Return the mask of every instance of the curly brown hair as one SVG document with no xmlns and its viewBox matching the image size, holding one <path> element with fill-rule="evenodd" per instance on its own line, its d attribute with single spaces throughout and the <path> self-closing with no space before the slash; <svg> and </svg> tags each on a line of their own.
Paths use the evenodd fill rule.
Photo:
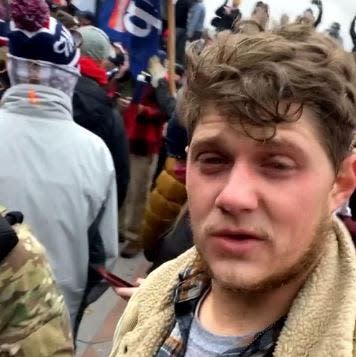
<svg viewBox="0 0 356 357">
<path fill-rule="evenodd" d="M 192 44 L 187 52 L 187 82 L 180 107 L 190 138 L 205 109 L 212 105 L 233 124 L 237 122 L 244 128 L 252 126 L 267 128 L 272 130 L 264 130 L 264 137 L 254 138 L 258 140 L 269 140 L 275 135 L 278 124 L 298 119 L 302 115 L 304 106 L 309 108 L 318 120 L 317 124 L 321 142 L 326 150 L 336 171 L 343 160 L 350 150 L 356 122 L 356 67 L 351 55 L 343 50 L 333 41 L 322 34 L 316 32 L 310 25 L 286 25 L 274 31 L 250 35 L 233 34 L 229 32 L 222 32 L 211 45 L 203 47 L 199 44 Z M 298 110 L 292 113 L 291 106 L 298 103 Z M 253 136 L 247 129 L 245 134 Z"/>
</svg>

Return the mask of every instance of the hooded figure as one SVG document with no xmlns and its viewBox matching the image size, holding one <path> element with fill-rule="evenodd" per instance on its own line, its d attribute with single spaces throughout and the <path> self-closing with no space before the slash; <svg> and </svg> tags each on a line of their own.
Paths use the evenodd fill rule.
<svg viewBox="0 0 356 357">
<path fill-rule="evenodd" d="M 73 324 L 85 294 L 89 264 L 111 265 L 118 254 L 117 235 L 117 203 L 114 165 L 109 151 L 101 139 L 74 123 L 72 116 L 72 96 L 80 74 L 79 69 L 80 52 L 68 30 L 49 15 L 49 8 L 44 0 L 13 0 L 10 5 L 11 15 L 9 38 L 9 51 L 7 64 L 11 87 L 2 98 L 0 113 L 0 139 L 2 143 L 0 162 L 2 169 L 0 175 L 0 196 L 5 207 L 15 207 L 23 212 L 37 237 L 45 247 L 58 284 L 62 290 Z"/>
<path fill-rule="evenodd" d="M 106 92 L 106 87 L 109 83 L 106 69 L 104 66 L 104 61 L 110 58 L 111 55 L 115 55 L 114 51 L 106 34 L 101 30 L 93 26 L 85 26 L 77 30 L 82 36 L 80 67 L 82 76 L 78 80 L 73 99 L 73 109 L 75 122 L 102 138 L 109 149 L 113 158 L 116 174 L 118 201 L 119 208 L 121 207 L 126 195 L 129 179 L 129 156 L 128 143 L 122 119 L 119 113 L 114 107 Z"/>
</svg>

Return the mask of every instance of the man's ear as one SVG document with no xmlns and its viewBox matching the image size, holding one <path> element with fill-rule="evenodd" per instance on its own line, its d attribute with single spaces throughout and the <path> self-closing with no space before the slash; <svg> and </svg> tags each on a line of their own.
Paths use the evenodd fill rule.
<svg viewBox="0 0 356 357">
<path fill-rule="evenodd" d="M 341 164 L 334 183 L 333 188 L 331 192 L 330 203 L 330 208 L 332 212 L 344 204 L 349 198 L 352 194 L 356 187 L 356 153 L 352 153 L 352 154 L 346 157 Z"/>
</svg>

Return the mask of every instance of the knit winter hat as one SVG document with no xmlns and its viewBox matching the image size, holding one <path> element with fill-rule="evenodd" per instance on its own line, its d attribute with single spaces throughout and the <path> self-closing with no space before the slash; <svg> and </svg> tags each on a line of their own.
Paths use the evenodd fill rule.
<svg viewBox="0 0 356 357">
<path fill-rule="evenodd" d="M 7 65 L 8 74 L 12 86 L 20 84 L 43 85 L 63 92 L 72 98 L 75 86 L 80 75 L 79 68 L 80 53 L 70 32 L 54 18 L 50 17 L 48 5 L 45 0 L 12 0 L 10 4 L 10 12 L 11 18 L 8 36 L 9 40 L 9 49 Z"/>
<path fill-rule="evenodd" d="M 55 19 L 50 16 L 49 8 L 45 0 L 12 0 L 10 3 L 10 13 L 11 17 L 10 26 L 10 30 L 8 35 L 9 41 L 9 54 L 17 58 L 47 62 L 48 63 L 63 66 L 77 67 L 80 55 L 80 51 L 77 49 L 71 34 L 64 26 Z"/>
<path fill-rule="evenodd" d="M 105 32 L 98 28 L 90 25 L 91 26 L 83 26 L 77 30 L 82 36 L 83 41 L 81 47 L 81 51 L 82 55 L 87 56 L 97 61 L 101 61 L 110 57 L 110 56 L 115 57 L 115 52 L 112 46 L 108 37 Z"/>
</svg>

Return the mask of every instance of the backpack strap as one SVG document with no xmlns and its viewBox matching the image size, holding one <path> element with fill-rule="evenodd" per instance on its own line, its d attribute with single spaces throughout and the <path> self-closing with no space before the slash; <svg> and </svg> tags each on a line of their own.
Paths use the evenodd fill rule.
<svg viewBox="0 0 356 357">
<path fill-rule="evenodd" d="M 0 214 L 0 262 L 14 249 L 18 242 L 18 238 L 16 233 L 11 225 L 18 223 L 22 223 L 23 219 L 23 215 L 19 212 L 13 212 L 8 214 L 4 217 Z"/>
</svg>

